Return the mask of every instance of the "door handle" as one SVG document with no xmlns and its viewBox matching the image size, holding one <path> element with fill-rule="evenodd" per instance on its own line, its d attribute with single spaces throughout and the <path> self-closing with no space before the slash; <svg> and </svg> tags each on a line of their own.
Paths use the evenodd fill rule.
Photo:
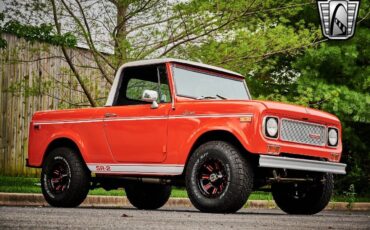
<svg viewBox="0 0 370 230">
<path fill-rule="evenodd" d="M 106 118 L 113 117 L 117 117 L 117 114 L 113 113 L 106 113 L 105 116 Z"/>
</svg>

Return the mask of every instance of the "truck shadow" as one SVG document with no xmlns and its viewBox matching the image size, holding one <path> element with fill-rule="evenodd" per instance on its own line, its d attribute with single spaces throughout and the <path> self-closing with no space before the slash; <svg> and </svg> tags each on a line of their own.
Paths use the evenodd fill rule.
<svg viewBox="0 0 370 230">
<path fill-rule="evenodd" d="M 172 212 L 181 213 L 192 213 L 203 214 L 224 215 L 247 215 L 245 216 L 252 215 L 271 216 L 284 215 L 288 215 L 284 213 L 277 209 L 252 209 L 250 210 L 246 209 L 242 209 L 235 213 L 209 213 L 201 212 L 191 207 L 176 208 L 166 207 L 160 209 L 154 210 L 143 210 L 137 209 L 133 207 L 78 207 L 81 209 L 89 209 L 93 208 L 94 209 L 115 210 L 129 211 L 148 212 L 164 212 L 168 213 Z"/>
</svg>

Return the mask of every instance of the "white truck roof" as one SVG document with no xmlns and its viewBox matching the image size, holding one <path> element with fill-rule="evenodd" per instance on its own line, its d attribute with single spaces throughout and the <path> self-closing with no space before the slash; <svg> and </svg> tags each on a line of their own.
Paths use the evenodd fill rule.
<svg viewBox="0 0 370 230">
<path fill-rule="evenodd" d="M 166 63 L 170 62 L 184 64 L 208 69 L 229 74 L 238 76 L 242 77 L 244 76 L 238 73 L 222 68 L 206 64 L 186 60 L 171 58 L 164 58 L 162 59 L 152 59 L 135 61 L 127 63 L 122 65 L 123 68 L 128 67 L 138 66 L 151 65 Z"/>
<path fill-rule="evenodd" d="M 161 59 L 154 59 L 142 60 L 130 62 L 124 64 L 119 68 L 117 72 L 113 83 L 106 103 L 106 106 L 110 106 L 113 104 L 114 96 L 115 96 L 118 85 L 122 70 L 125 68 L 130 67 L 141 66 L 150 65 L 161 64 L 170 62 L 173 63 L 177 63 L 184 64 L 216 71 L 236 76 L 240 77 L 244 77 L 241 74 L 222 68 L 197 62 L 190 61 L 186 60 L 171 58 L 163 58 Z"/>
</svg>

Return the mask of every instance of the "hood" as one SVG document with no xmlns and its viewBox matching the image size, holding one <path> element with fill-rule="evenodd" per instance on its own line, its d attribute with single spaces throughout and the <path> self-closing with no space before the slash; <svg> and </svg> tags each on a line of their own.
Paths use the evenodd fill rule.
<svg viewBox="0 0 370 230">
<path fill-rule="evenodd" d="M 256 100 L 257 103 L 257 101 L 264 105 L 270 114 L 274 114 L 289 118 L 292 118 L 315 122 L 331 124 L 337 124 L 340 122 L 338 118 L 332 114 L 315 109 L 310 108 L 301 106 L 284 103 L 268 101 L 262 101 Z"/>
</svg>

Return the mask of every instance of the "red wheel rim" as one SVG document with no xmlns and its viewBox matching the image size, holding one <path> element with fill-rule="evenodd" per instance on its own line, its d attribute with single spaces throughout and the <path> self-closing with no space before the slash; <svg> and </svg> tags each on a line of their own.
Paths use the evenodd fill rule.
<svg viewBox="0 0 370 230">
<path fill-rule="evenodd" d="M 70 171 L 68 166 L 65 162 L 61 161 L 57 161 L 53 166 L 48 175 L 48 180 L 47 178 L 49 190 L 51 191 L 51 192 L 56 194 L 64 192 L 65 190 L 69 188 L 70 182 Z"/>
<path fill-rule="evenodd" d="M 204 162 L 199 169 L 197 177 L 198 185 L 200 190 L 203 195 L 209 198 L 216 198 L 222 195 L 226 188 L 228 183 L 228 176 L 226 172 L 225 168 L 222 162 L 216 159 L 209 159 Z"/>
</svg>

